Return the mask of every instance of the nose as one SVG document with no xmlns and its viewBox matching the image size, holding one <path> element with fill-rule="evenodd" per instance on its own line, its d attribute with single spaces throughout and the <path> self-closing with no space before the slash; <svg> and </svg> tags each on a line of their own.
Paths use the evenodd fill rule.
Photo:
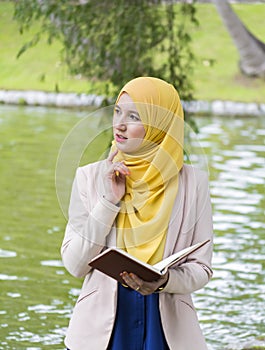
<svg viewBox="0 0 265 350">
<path fill-rule="evenodd" d="M 117 120 L 115 122 L 115 128 L 122 131 L 125 131 L 127 127 L 125 119 L 125 117 L 123 116 L 121 117 Z"/>
<path fill-rule="evenodd" d="M 127 130 L 126 129 L 126 124 L 122 122 L 123 123 L 119 123 L 115 125 L 116 129 L 123 131 Z"/>
</svg>

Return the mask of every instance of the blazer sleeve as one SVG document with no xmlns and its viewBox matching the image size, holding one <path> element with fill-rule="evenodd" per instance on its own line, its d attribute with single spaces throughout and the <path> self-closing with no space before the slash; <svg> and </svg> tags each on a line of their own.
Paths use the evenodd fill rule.
<svg viewBox="0 0 265 350">
<path fill-rule="evenodd" d="M 92 269 L 88 264 L 90 260 L 98 254 L 106 244 L 106 238 L 112 228 L 115 219 L 120 209 L 119 207 L 102 198 L 98 197 L 98 200 L 91 204 L 91 199 L 88 192 L 88 182 L 92 180 L 87 177 L 85 172 L 82 168 L 78 168 L 76 174 L 73 184 L 70 200 L 69 211 L 69 219 L 66 228 L 64 237 L 61 248 L 62 259 L 65 267 L 74 277 L 83 277 Z"/>
<path fill-rule="evenodd" d="M 169 269 L 169 279 L 163 291 L 164 292 L 180 294 L 189 294 L 205 286 L 212 276 L 211 264 L 213 248 L 213 231 L 212 212 L 208 179 L 208 175 L 204 172 L 200 172 L 196 187 L 196 200 L 194 205 L 191 209 L 195 211 L 195 222 L 193 228 L 188 232 L 180 232 L 180 236 L 182 234 L 187 235 L 184 237 L 191 237 L 190 245 L 209 239 L 211 241 L 201 248 L 188 256 L 187 260 L 180 264 Z"/>
</svg>

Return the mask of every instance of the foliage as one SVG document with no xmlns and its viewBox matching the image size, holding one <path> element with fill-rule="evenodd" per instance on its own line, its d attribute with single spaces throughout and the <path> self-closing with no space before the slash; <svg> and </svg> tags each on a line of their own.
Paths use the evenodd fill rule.
<svg viewBox="0 0 265 350">
<path fill-rule="evenodd" d="M 113 87 L 116 93 L 124 83 L 136 76 L 155 76 L 170 81 L 178 90 L 182 99 L 191 100 L 193 88 L 191 81 L 191 77 L 193 57 L 191 49 L 191 37 L 189 33 L 191 26 L 197 23 L 194 3 L 185 1 L 181 2 L 177 6 L 173 6 L 173 1 L 164 2 L 160 0 L 115 0 L 111 1 L 83 0 L 14 0 L 15 10 L 14 16 L 20 25 L 20 31 L 22 32 L 37 24 L 39 29 L 35 36 L 20 49 L 18 56 L 30 47 L 36 45 L 45 32 L 48 42 L 52 43 L 54 39 L 59 39 L 63 44 L 63 56 L 72 74 L 79 74 L 95 82 L 100 81 L 106 82 L 106 95 L 110 94 L 109 89 Z M 164 58 L 158 62 L 157 57 Z"/>
</svg>

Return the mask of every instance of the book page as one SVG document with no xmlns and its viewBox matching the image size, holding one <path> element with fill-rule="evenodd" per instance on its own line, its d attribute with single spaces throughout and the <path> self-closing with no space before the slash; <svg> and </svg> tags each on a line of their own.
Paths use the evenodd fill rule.
<svg viewBox="0 0 265 350">
<path fill-rule="evenodd" d="M 176 263 L 193 252 L 201 247 L 208 242 L 210 241 L 208 240 L 204 240 L 206 241 L 201 242 L 186 248 L 172 255 L 157 263 L 153 265 L 153 267 L 159 270 L 162 274 L 166 273 L 167 269 L 172 265 Z"/>
</svg>

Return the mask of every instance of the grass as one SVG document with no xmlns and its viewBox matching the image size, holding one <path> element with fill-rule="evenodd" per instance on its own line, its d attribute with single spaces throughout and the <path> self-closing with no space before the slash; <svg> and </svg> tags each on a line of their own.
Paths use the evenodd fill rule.
<svg viewBox="0 0 265 350">
<path fill-rule="evenodd" d="M 202 4 L 198 6 L 198 17 L 200 21 L 200 27 L 193 33 L 193 45 L 195 54 L 197 58 L 194 75 L 194 82 L 196 93 L 196 98 L 206 100 L 212 100 L 217 99 L 250 102 L 265 102 L 265 80 L 249 78 L 242 75 L 239 70 L 238 65 L 238 53 L 213 4 Z M 265 36 L 264 16 L 265 4 L 238 4 L 232 6 L 238 15 L 251 32 L 261 40 L 264 40 Z"/>
<path fill-rule="evenodd" d="M 49 46 L 43 38 L 37 46 L 28 50 L 17 59 L 16 57 L 19 50 L 23 44 L 32 38 L 35 29 L 21 35 L 19 32 L 19 27 L 16 21 L 12 20 L 13 12 L 13 4 L 6 1 L 0 1 L 0 44 L 2 48 L 0 52 L 0 69 L 1 73 L 0 84 L 1 89 L 54 91 L 59 90 L 66 92 L 81 92 L 88 91 L 89 87 L 89 82 L 69 75 L 66 67 L 61 60 L 61 43 L 55 42 Z"/>
<path fill-rule="evenodd" d="M 196 63 L 193 78 L 196 99 L 212 101 L 216 99 L 258 103 L 265 102 L 265 80 L 244 77 L 238 70 L 238 53 L 213 4 L 197 4 L 198 12 L 197 16 L 200 22 L 200 27 L 193 31 L 193 47 L 196 57 Z M 15 58 L 21 46 L 32 37 L 34 27 L 31 32 L 20 35 L 18 25 L 12 18 L 13 12 L 12 2 L 0 1 L 0 44 L 2 48 L 0 52 L 0 68 L 1 74 L 0 89 L 21 90 L 35 90 L 73 92 L 100 93 L 101 85 L 95 86 L 88 80 L 75 76 L 69 76 L 66 66 L 62 63 L 60 54 L 61 46 L 57 41 L 50 46 L 45 42 L 45 38 L 35 47 L 26 51 L 19 59 Z M 265 39 L 264 13 L 265 4 L 234 4 L 233 7 L 249 30 L 261 40 Z"/>
</svg>

